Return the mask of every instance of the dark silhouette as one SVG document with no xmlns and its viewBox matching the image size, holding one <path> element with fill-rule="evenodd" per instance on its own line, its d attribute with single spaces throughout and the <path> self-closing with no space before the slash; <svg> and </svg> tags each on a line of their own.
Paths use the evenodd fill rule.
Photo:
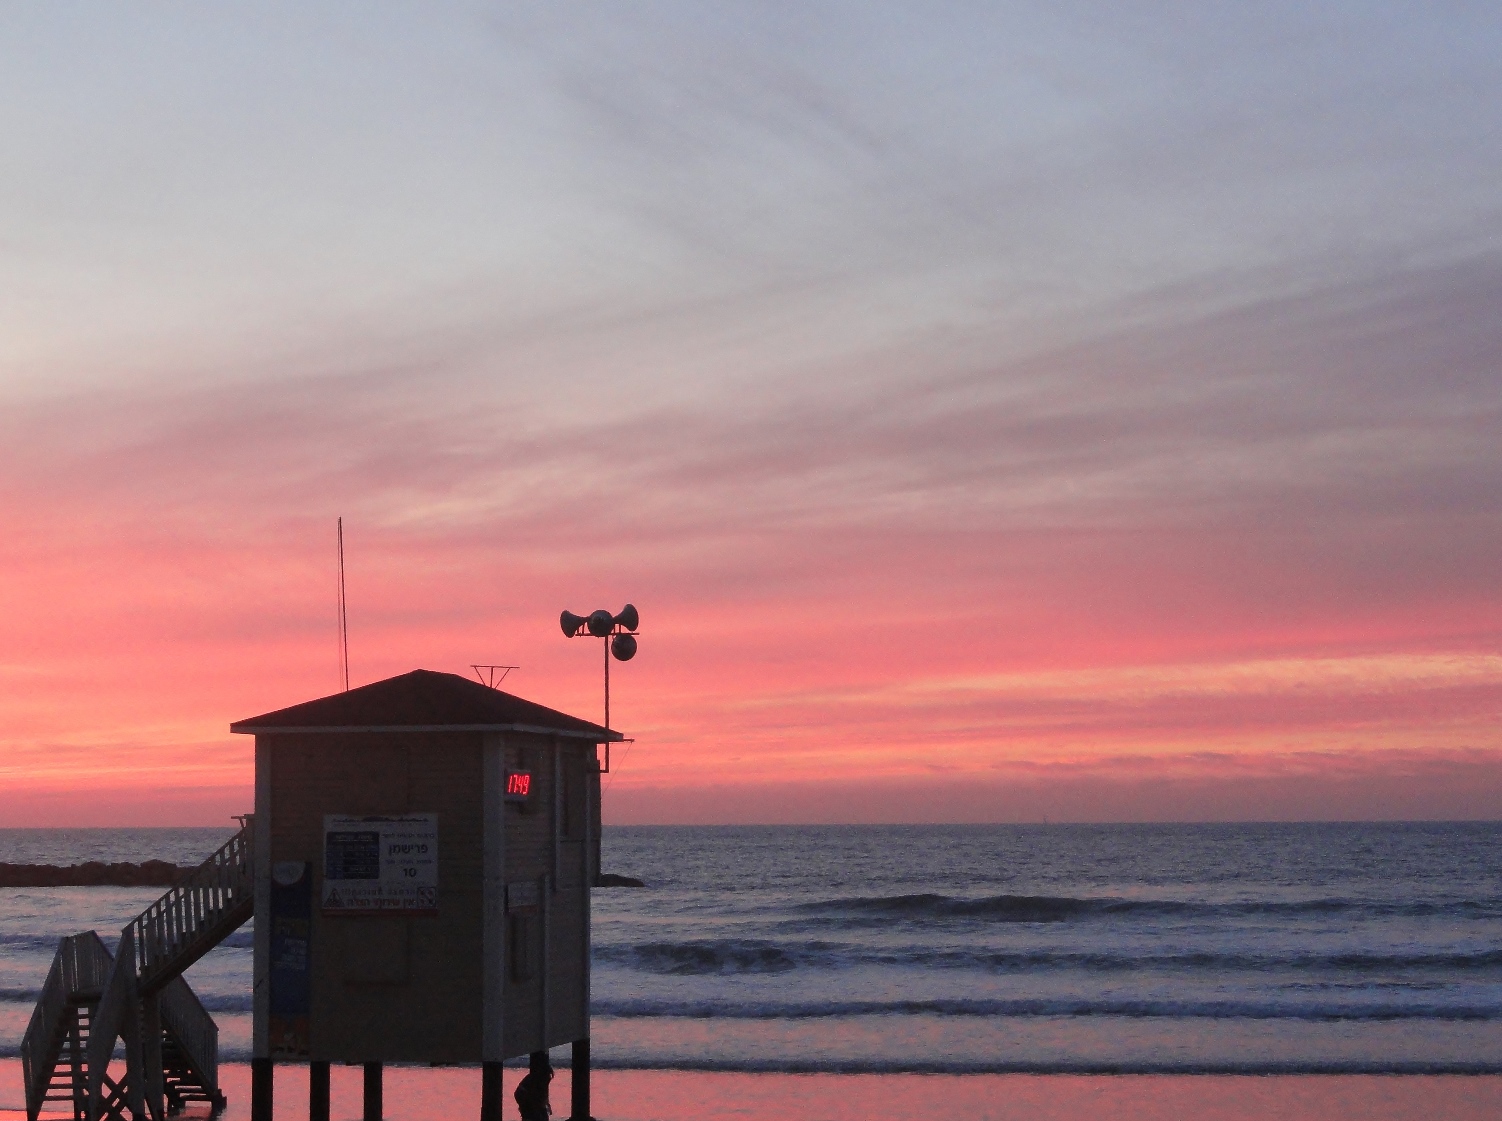
<svg viewBox="0 0 1502 1121">
<path fill-rule="evenodd" d="M 175 886 L 190 869 L 160 860 L 149 860 L 142 863 L 104 863 L 95 861 L 64 867 L 45 864 L 0 864 L 0 887 L 105 886 Z"/>
<path fill-rule="evenodd" d="M 518 1084 L 513 1094 L 523 1121 L 549 1121 L 552 1111 L 549 1099 L 549 1084 L 555 1075 L 545 1051 L 544 1051 L 532 1054 L 528 1073 Z"/>
</svg>

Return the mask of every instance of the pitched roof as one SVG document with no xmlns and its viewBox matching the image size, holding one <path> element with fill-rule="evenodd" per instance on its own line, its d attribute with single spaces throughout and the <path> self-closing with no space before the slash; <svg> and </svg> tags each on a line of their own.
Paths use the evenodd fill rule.
<svg viewBox="0 0 1502 1121">
<path fill-rule="evenodd" d="M 418 669 L 409 673 L 233 723 L 229 731 L 236 733 L 387 731 L 523 731 L 583 738 L 595 743 L 622 740 L 622 734 L 453 674 Z"/>
</svg>

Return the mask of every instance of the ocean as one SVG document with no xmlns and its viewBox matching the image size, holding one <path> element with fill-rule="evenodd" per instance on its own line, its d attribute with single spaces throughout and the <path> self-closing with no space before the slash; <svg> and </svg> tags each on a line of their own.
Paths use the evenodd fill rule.
<svg viewBox="0 0 1502 1121">
<path fill-rule="evenodd" d="M 749 827 L 615 827 L 604 832 L 604 870 L 640 877 L 647 888 L 598 890 L 594 896 L 593 1053 L 602 1070 L 799 1073 L 1502 1073 L 1502 824 L 1366 824 Z M 154 888 L 0 889 L 0 1055 L 13 1058 L 60 936 L 92 928 L 110 936 L 159 894 Z M 198 861 L 231 833 L 215 829 L 0 830 L 0 861 L 68 864 L 93 859 Z M 249 1057 L 251 937 L 248 925 L 188 971 L 188 980 L 220 1024 L 223 1060 Z"/>
</svg>

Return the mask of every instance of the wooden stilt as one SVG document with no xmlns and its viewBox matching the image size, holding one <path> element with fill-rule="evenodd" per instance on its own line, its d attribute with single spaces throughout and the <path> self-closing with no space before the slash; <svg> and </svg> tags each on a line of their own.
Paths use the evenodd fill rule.
<svg viewBox="0 0 1502 1121">
<path fill-rule="evenodd" d="M 269 1058 L 252 1058 L 251 1121 L 272 1121 L 273 1111 L 273 1061 Z"/>
<path fill-rule="evenodd" d="M 381 1121 L 383 1106 L 382 1096 L 383 1090 L 383 1065 L 379 1062 L 367 1062 L 363 1064 L 364 1080 L 363 1092 L 364 1110 L 364 1121 Z"/>
<path fill-rule="evenodd" d="M 326 1061 L 312 1061 L 309 1065 L 309 1121 L 330 1121 L 330 1063 Z"/>
<path fill-rule="evenodd" d="M 487 1061 L 483 1063 L 482 1084 L 482 1098 L 481 1121 L 502 1121 L 504 1097 L 503 1092 L 503 1063 L 498 1061 Z"/>
<path fill-rule="evenodd" d="M 586 1038 L 572 1042 L 571 1074 L 571 1113 L 569 1121 L 592 1121 L 590 1093 L 590 1039 Z"/>
</svg>

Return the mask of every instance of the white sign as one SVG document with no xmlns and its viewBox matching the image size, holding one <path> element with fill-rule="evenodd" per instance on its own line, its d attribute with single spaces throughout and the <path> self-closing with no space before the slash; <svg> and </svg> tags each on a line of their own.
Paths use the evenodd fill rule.
<svg viewBox="0 0 1502 1121">
<path fill-rule="evenodd" d="M 414 814 L 399 816 L 324 816 L 324 872 L 321 907 L 327 913 L 437 914 L 437 814 Z"/>
</svg>

